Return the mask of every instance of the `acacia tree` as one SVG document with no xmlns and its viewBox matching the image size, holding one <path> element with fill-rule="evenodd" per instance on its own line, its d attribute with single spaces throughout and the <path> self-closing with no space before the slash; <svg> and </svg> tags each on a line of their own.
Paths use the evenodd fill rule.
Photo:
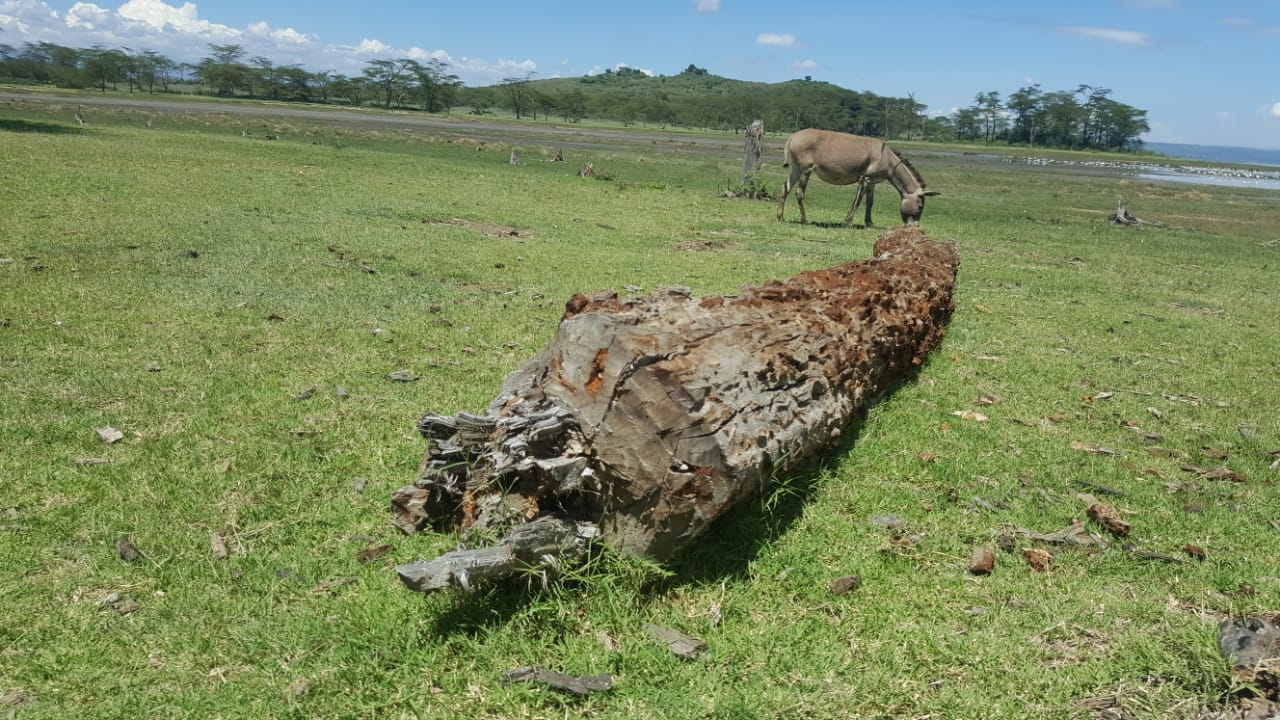
<svg viewBox="0 0 1280 720">
<path fill-rule="evenodd" d="M 420 97 L 423 110 L 427 112 L 438 112 L 449 109 L 455 102 L 457 88 L 461 85 L 461 80 L 457 75 L 449 73 L 449 64 L 437 58 L 432 58 L 426 64 L 411 60 L 407 70 L 412 76 L 415 87 Z"/>
<path fill-rule="evenodd" d="M 521 77 L 515 76 L 504 78 L 499 84 L 505 95 L 509 105 L 513 109 L 516 119 L 520 119 L 525 114 L 536 107 L 536 100 L 531 87 L 532 71 Z"/>
<path fill-rule="evenodd" d="M 983 129 L 985 142 L 992 142 L 1000 130 L 1002 106 L 999 92 L 989 91 L 975 95 L 975 103 L 973 107 L 983 122 Z"/>
<path fill-rule="evenodd" d="M 282 95 L 284 100 L 306 102 L 312 100 L 312 84 L 317 76 L 296 65 L 277 67 L 277 74 Z"/>
<path fill-rule="evenodd" d="M 1057 147 L 1073 148 L 1078 138 L 1077 132 L 1080 125 L 1081 108 L 1075 97 L 1075 93 L 1060 91 L 1043 94 L 1040 112 L 1043 122 L 1047 144 Z"/>
<path fill-rule="evenodd" d="M 139 66 L 139 82 L 151 93 L 155 93 L 155 87 L 158 83 L 162 90 L 167 90 L 174 72 L 178 66 L 173 60 L 157 52 L 148 50 L 138 56 Z"/>
<path fill-rule="evenodd" d="M 413 76 L 410 71 L 411 67 L 417 64 L 414 60 L 406 58 L 399 59 L 382 59 L 367 61 L 363 74 L 368 83 L 381 91 L 385 108 L 389 109 L 394 98 L 400 97 L 407 93 L 407 79 Z"/>
<path fill-rule="evenodd" d="M 117 82 L 124 77 L 127 55 L 119 49 L 109 49 L 99 45 L 81 53 L 83 69 L 86 76 L 92 85 L 102 91 L 106 91 L 109 82 L 114 89 Z"/>
<path fill-rule="evenodd" d="M 249 89 L 249 68 L 242 61 L 245 52 L 242 46 L 236 44 L 224 45 L 211 44 L 212 55 L 200 61 L 196 69 L 196 76 L 217 95 L 225 97 L 234 95 L 238 90 Z"/>
<path fill-rule="evenodd" d="M 1042 93 L 1038 84 L 1033 84 L 1022 88 L 1009 95 L 1006 104 L 1007 109 L 1013 114 L 1013 134 L 1010 140 L 1018 142 L 1025 142 L 1031 146 L 1035 145 L 1040 120 L 1039 113 L 1041 106 Z"/>
<path fill-rule="evenodd" d="M 256 88 L 251 88 L 250 95 L 260 95 L 273 100 L 279 100 L 281 96 L 282 78 L 272 60 L 263 56 L 255 56 L 250 61 L 253 71 L 251 75 L 251 81 Z"/>
<path fill-rule="evenodd" d="M 976 140 L 981 139 L 983 132 L 983 123 L 978 110 L 972 107 L 959 109 L 952 113 L 952 123 L 956 138 L 960 140 Z"/>
<path fill-rule="evenodd" d="M 557 110 L 564 118 L 566 122 L 575 123 L 579 122 L 585 115 L 587 107 L 586 96 L 581 90 L 575 89 L 560 96 L 557 102 Z"/>
</svg>

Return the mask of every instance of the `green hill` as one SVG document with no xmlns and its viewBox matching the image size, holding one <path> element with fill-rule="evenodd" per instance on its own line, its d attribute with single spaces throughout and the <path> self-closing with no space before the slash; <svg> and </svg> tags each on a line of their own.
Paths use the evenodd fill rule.
<svg viewBox="0 0 1280 720">
<path fill-rule="evenodd" d="M 627 68 L 584 77 L 536 79 L 512 79 L 494 86 L 459 89 L 459 103 L 482 111 L 495 106 L 518 108 L 517 116 L 556 117 L 572 123 L 587 118 L 618 121 L 623 123 L 715 129 L 741 129 L 755 119 L 762 119 L 770 130 L 787 131 L 813 126 L 883 137 L 920 137 L 925 127 L 924 106 L 909 98 L 884 97 L 806 78 L 777 83 L 750 82 L 717 76 L 691 65 L 675 76 L 653 76 Z"/>
</svg>

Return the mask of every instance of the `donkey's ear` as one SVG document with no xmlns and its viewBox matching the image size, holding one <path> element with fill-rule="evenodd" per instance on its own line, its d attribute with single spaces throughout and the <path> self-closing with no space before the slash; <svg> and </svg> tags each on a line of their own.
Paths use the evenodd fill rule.
<svg viewBox="0 0 1280 720">
<path fill-rule="evenodd" d="M 927 197 L 934 196 L 938 196 L 942 194 L 940 191 L 925 191 L 923 195 Z"/>
</svg>

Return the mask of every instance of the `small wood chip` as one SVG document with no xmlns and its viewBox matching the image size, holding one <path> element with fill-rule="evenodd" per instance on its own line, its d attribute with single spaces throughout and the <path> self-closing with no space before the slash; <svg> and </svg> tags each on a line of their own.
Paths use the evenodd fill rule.
<svg viewBox="0 0 1280 720">
<path fill-rule="evenodd" d="M 1184 471 L 1194 473 L 1199 479 L 1220 480 L 1229 480 L 1235 482 L 1245 482 L 1247 477 L 1224 466 L 1208 467 L 1202 467 L 1191 465 L 1185 465 L 1180 468 Z"/>
<path fill-rule="evenodd" d="M 667 647 L 671 652 L 682 658 L 692 660 L 697 658 L 709 648 L 705 641 L 673 629 L 651 623 L 647 623 L 644 627 L 645 631 L 651 637 Z"/>
<path fill-rule="evenodd" d="M 320 582 L 317 586 L 312 589 L 312 593 L 316 595 L 321 595 L 342 586 L 356 582 L 357 578 L 348 576 L 347 577 L 331 578 Z"/>
<path fill-rule="evenodd" d="M 111 603 L 112 608 L 122 615 L 126 615 L 140 610 L 144 607 L 131 596 L 125 596 Z"/>
<path fill-rule="evenodd" d="M 309 694 L 310 690 L 310 683 L 306 678 L 300 677 L 293 681 L 284 691 L 284 695 L 291 700 L 299 698 Z"/>
<path fill-rule="evenodd" d="M 994 549 L 991 545 L 984 545 L 973 549 L 969 563 L 969 570 L 972 574 L 979 575 L 989 575 L 993 570 L 996 559 Z"/>
<path fill-rule="evenodd" d="M 380 558 L 393 550 L 394 546 L 386 544 L 379 545 L 365 548 L 359 551 L 356 556 L 357 561 L 363 564 L 368 564 Z"/>
<path fill-rule="evenodd" d="M 100 440 L 107 444 L 113 444 L 118 442 L 124 438 L 124 433 L 112 427 L 108 427 L 96 428 L 95 431 Z"/>
<path fill-rule="evenodd" d="M 1124 520 L 1115 506 L 1097 501 L 1091 495 L 1083 494 L 1082 499 L 1087 498 L 1086 502 L 1092 501 L 1086 511 L 1089 518 L 1100 524 L 1110 532 L 1121 537 L 1128 535 L 1131 530 L 1131 524 Z"/>
<path fill-rule="evenodd" d="M 226 540 L 227 530 L 223 529 L 211 535 L 210 542 L 211 551 L 215 558 L 219 560 L 227 560 L 230 554 Z"/>
<path fill-rule="evenodd" d="M 128 536 L 122 536 L 117 540 L 116 547 L 118 555 L 124 560 L 130 562 L 136 562 L 142 560 L 145 556 L 134 544 Z"/>
<path fill-rule="evenodd" d="M 1116 450 L 1103 446 L 1091 445 L 1077 441 L 1073 441 L 1068 445 L 1071 449 L 1097 455 L 1116 455 Z"/>
<path fill-rule="evenodd" d="M 405 369 L 392 372 L 387 375 L 387 378 L 393 382 L 413 382 L 418 380 L 421 378 L 410 370 Z"/>
<path fill-rule="evenodd" d="M 503 686 L 518 683 L 526 683 L 541 684 L 556 689 L 579 695 L 585 695 L 595 692 L 602 692 L 611 690 L 613 686 L 613 678 L 607 674 L 583 676 L 573 676 L 558 672 L 535 667 L 522 667 L 505 671 L 502 676 Z"/>
<path fill-rule="evenodd" d="M 832 593 L 836 595 L 844 595 L 859 588 L 862 582 L 861 576 L 856 575 L 850 575 L 837 578 L 830 583 L 829 587 Z"/>
<path fill-rule="evenodd" d="M 1054 557 L 1049 551 L 1039 548 L 1029 548 L 1024 550 L 1024 557 L 1032 570 L 1038 572 L 1045 572 L 1052 569 L 1054 561 Z"/>
</svg>

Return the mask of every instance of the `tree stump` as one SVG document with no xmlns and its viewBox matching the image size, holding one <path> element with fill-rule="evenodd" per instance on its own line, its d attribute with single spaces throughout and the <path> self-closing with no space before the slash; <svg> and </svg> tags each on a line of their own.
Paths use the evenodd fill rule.
<svg viewBox="0 0 1280 720">
<path fill-rule="evenodd" d="M 953 244 L 930 241 L 918 227 L 908 225 L 878 238 L 873 257 L 743 289 L 731 296 L 696 298 L 678 288 L 623 299 L 611 291 L 571 297 L 554 339 L 537 355 L 507 378 L 485 414 L 424 415 L 417 426 L 429 444 L 415 484 L 398 490 L 392 497 L 393 523 L 407 534 L 427 527 L 460 531 L 464 547 L 433 560 L 397 568 L 410 588 L 429 591 L 537 568 L 551 570 L 598 538 L 614 548 L 660 561 L 670 558 L 732 507 L 762 493 L 772 478 L 830 447 L 854 421 L 897 384 L 908 378 L 941 340 L 953 308 L 952 295 L 959 260 Z"/>
<path fill-rule="evenodd" d="M 1115 224 L 1138 227 L 1145 226 L 1150 226 L 1163 227 L 1163 223 L 1144 220 L 1135 216 L 1130 212 L 1129 205 L 1129 201 L 1127 197 L 1121 196 L 1116 210 L 1109 214 L 1108 219 L 1110 223 Z"/>
<path fill-rule="evenodd" d="M 750 124 L 746 131 L 743 167 L 743 183 L 749 183 L 758 177 L 762 164 L 764 125 L 762 120 L 758 119 Z"/>
</svg>

